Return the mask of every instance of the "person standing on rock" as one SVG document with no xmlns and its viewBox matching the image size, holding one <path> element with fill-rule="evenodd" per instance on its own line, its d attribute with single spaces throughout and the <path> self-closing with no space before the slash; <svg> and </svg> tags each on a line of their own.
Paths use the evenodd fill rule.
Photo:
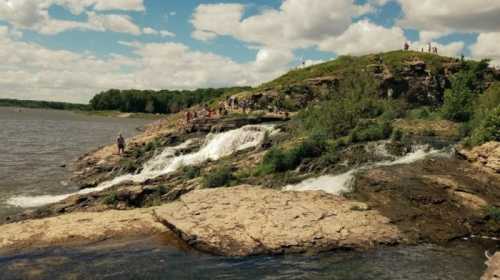
<svg viewBox="0 0 500 280">
<path fill-rule="evenodd" d="M 123 136 L 121 135 L 123 134 L 119 134 L 118 138 L 117 139 L 117 143 L 118 151 L 119 155 L 122 155 L 125 151 L 125 140 Z"/>
</svg>

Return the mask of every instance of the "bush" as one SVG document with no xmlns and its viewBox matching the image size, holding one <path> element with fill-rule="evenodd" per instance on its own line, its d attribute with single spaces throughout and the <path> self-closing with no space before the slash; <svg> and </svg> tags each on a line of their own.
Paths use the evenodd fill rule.
<svg viewBox="0 0 500 280">
<path fill-rule="evenodd" d="M 487 208 L 487 212 L 488 216 L 490 216 L 494 221 L 499 222 L 500 222 L 500 208 L 492 206 L 491 206 Z"/>
<path fill-rule="evenodd" d="M 268 174 L 278 172 L 283 172 L 294 169 L 306 158 L 315 158 L 321 156 L 327 147 L 328 145 L 325 136 L 317 134 L 304 141 L 300 144 L 288 150 L 284 150 L 279 148 L 273 147 L 264 157 L 263 161 L 258 169 L 258 173 Z"/>
<path fill-rule="evenodd" d="M 203 179 L 203 183 L 205 187 L 210 188 L 214 188 L 218 187 L 227 186 L 234 177 L 232 171 L 231 166 L 227 165 L 222 165 L 213 171 L 205 175 Z"/>
<path fill-rule="evenodd" d="M 353 143 L 386 139 L 391 135 L 392 130 L 392 126 L 387 122 L 369 122 L 365 123 L 360 123 L 351 133 L 350 138 Z"/>
<path fill-rule="evenodd" d="M 480 145 L 486 142 L 491 141 L 500 141 L 500 105 L 497 108 L 491 111 L 481 123 L 479 127 L 473 130 L 470 142 L 473 146 Z"/>
<path fill-rule="evenodd" d="M 186 179 L 193 179 L 199 177 L 201 173 L 201 168 L 198 166 L 186 166 L 182 168 L 183 176 Z"/>
<path fill-rule="evenodd" d="M 118 196 L 116 192 L 113 192 L 105 197 L 103 202 L 107 205 L 115 205 L 117 204 L 119 200 L 118 201 Z"/>
</svg>

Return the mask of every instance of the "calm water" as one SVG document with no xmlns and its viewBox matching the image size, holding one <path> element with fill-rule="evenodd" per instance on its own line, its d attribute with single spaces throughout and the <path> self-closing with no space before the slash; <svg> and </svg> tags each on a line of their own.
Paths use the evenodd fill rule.
<svg viewBox="0 0 500 280">
<path fill-rule="evenodd" d="M 144 126 L 146 120 L 116 118 L 94 117 L 63 111 L 21 109 L 0 107 L 0 220 L 7 215 L 15 213 L 21 210 L 6 205 L 5 201 L 9 198 L 16 195 L 29 195 L 60 194 L 76 188 L 66 184 L 70 175 L 67 169 L 60 166 L 64 164 L 68 164 L 82 154 L 107 143 L 113 143 L 118 133 L 123 132 L 127 137 L 136 133 L 136 128 Z"/>
<path fill-rule="evenodd" d="M 0 280 L 27 279 L 199 279 L 294 279 L 383 280 L 387 279 L 416 280 L 436 280 L 440 279 L 459 280 L 478 280 L 485 270 L 483 252 L 483 247 L 470 243 L 462 243 L 451 248 L 445 248 L 433 246 L 404 247 L 388 248 L 364 253 L 354 252 L 341 252 L 322 254 L 318 256 L 306 256 L 302 255 L 237 258 L 230 258 L 207 255 L 190 251 L 186 252 L 169 246 L 146 240 L 139 242 L 110 247 L 75 249 L 54 248 L 10 256 L 0 256 Z"/>
</svg>

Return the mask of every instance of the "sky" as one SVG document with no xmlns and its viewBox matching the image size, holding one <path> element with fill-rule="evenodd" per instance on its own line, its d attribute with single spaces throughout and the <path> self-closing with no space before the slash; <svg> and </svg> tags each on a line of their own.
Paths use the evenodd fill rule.
<svg viewBox="0 0 500 280">
<path fill-rule="evenodd" d="M 97 93 L 111 88 L 124 89 L 193 89 L 197 88 L 254 85 L 271 80 L 303 64 L 310 65 L 333 59 L 341 55 L 357 55 L 401 49 L 407 40 L 413 50 L 419 50 L 430 42 L 439 49 L 440 54 L 457 57 L 462 54 L 473 59 L 490 58 L 493 66 L 500 66 L 500 0 L 257 0 L 253 1 L 229 0 L 0 0 L 0 98 L 64 101 L 86 103 Z"/>
</svg>

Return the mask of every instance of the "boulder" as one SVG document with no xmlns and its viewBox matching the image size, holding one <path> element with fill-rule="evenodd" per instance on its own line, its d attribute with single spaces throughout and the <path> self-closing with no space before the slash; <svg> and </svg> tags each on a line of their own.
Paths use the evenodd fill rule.
<svg viewBox="0 0 500 280">
<path fill-rule="evenodd" d="M 159 233 L 169 232 L 163 225 L 155 220 L 151 209 L 139 209 L 128 211 L 118 211 L 114 210 L 110 211 L 89 213 L 73 213 L 49 218 L 34 220 L 29 220 L 0 226 L 0 250 L 14 250 L 57 245 L 80 244 L 89 244 L 98 241 L 121 238 L 129 238 L 135 236 L 149 235 Z"/>
<path fill-rule="evenodd" d="M 382 244 L 395 244 L 401 240 L 399 230 L 392 225 L 389 220 L 373 210 L 369 210 L 366 204 L 351 201 L 321 192 L 286 192 L 249 186 L 241 186 L 232 188 L 207 189 L 194 191 L 183 196 L 177 201 L 154 209 L 157 219 L 173 231 L 190 245 L 200 250 L 216 254 L 231 256 L 245 256 L 250 255 L 313 252 L 327 251 L 334 249 L 360 249 Z"/>
<path fill-rule="evenodd" d="M 482 280 L 499 280 L 500 278 L 500 252 L 497 252 L 493 257 L 489 258 L 487 262 L 485 263 L 489 266 L 487 270 L 481 279 Z"/>
<path fill-rule="evenodd" d="M 476 165 L 484 168 L 492 172 L 496 173 L 500 173 L 500 142 L 492 141 L 479 146 L 472 149 L 471 150 L 463 149 L 459 151 L 459 154 L 466 158 L 470 162 Z"/>
</svg>

